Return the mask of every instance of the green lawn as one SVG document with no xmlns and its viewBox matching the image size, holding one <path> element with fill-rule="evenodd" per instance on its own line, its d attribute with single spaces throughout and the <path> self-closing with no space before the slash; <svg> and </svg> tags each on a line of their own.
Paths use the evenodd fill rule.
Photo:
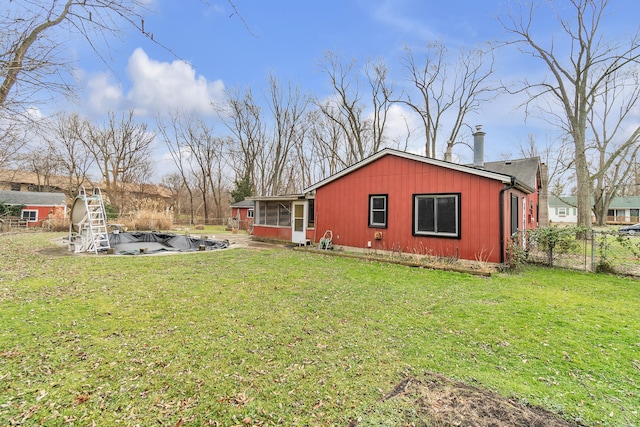
<svg viewBox="0 0 640 427">
<path fill-rule="evenodd" d="M 640 426 L 640 281 L 630 279 L 540 268 L 528 269 L 516 275 L 500 274 L 489 278 L 318 255 L 304 251 L 236 249 L 164 256 L 52 256 L 51 234 L 0 235 L 0 425 L 210 425 L 341 425 L 372 412 L 377 400 L 404 378 L 434 372 L 537 405 L 587 425 Z M 403 425 L 399 417 L 389 415 L 388 425 Z"/>
</svg>

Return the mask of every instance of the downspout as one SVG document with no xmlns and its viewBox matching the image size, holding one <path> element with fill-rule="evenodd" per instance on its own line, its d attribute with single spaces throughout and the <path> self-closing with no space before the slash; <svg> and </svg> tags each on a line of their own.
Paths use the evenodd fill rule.
<svg viewBox="0 0 640 427">
<path fill-rule="evenodd" d="M 511 176 L 511 181 L 509 185 L 501 189 L 499 197 L 500 223 L 500 263 L 504 265 L 505 259 L 505 235 L 504 228 L 505 224 L 504 213 L 504 193 L 509 190 L 515 188 L 516 178 L 513 176 Z"/>
</svg>

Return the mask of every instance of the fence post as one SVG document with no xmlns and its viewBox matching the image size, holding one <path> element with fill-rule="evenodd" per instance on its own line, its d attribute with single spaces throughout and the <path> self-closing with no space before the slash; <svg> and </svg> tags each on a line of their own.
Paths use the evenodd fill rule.
<svg viewBox="0 0 640 427">
<path fill-rule="evenodd" d="M 591 237 L 592 235 L 591 243 L 592 241 L 591 250 L 591 272 L 595 272 L 595 265 L 596 241 L 596 234 L 595 230 L 591 230 Z"/>
</svg>

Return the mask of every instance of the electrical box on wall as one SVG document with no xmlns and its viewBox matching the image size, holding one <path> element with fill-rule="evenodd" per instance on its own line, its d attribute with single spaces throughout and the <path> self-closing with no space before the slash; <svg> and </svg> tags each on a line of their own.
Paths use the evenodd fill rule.
<svg viewBox="0 0 640 427">
<path fill-rule="evenodd" d="M 374 239 L 377 240 L 382 240 L 382 232 L 380 231 L 374 233 Z"/>
</svg>

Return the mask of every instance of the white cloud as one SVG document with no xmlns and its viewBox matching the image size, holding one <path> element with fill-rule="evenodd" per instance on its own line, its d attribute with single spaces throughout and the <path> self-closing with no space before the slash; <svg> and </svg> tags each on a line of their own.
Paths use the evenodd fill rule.
<svg viewBox="0 0 640 427">
<path fill-rule="evenodd" d="M 224 93 L 224 84 L 221 80 L 209 81 L 203 76 L 197 76 L 194 68 L 184 61 L 162 62 L 151 59 L 141 48 L 137 48 L 129 58 L 126 72 L 130 82 L 130 89 L 126 92 L 120 84 L 114 82 L 112 77 L 107 73 L 95 74 L 87 79 L 87 100 L 88 106 L 92 111 L 101 113 L 127 109 L 134 109 L 139 115 L 151 115 L 169 110 L 181 110 L 207 114 L 213 114 L 212 103 L 223 99 Z"/>
<path fill-rule="evenodd" d="M 88 102 L 90 109 L 94 111 L 103 112 L 118 109 L 121 103 L 123 95 L 121 87 L 116 83 L 114 83 L 109 75 L 105 73 L 100 73 L 90 77 L 87 83 L 88 95 Z"/>
<path fill-rule="evenodd" d="M 397 148 L 404 149 L 405 142 L 407 145 L 407 151 L 417 154 L 425 155 L 424 142 L 424 131 L 420 122 L 416 115 L 406 108 L 399 104 L 393 104 L 390 108 L 387 115 L 387 119 L 384 132 L 391 146 Z"/>
<path fill-rule="evenodd" d="M 434 29 L 424 23 L 424 19 L 416 19 L 416 15 L 410 15 L 411 6 L 406 2 L 399 2 L 396 0 L 384 0 L 376 2 L 367 1 L 366 6 L 372 9 L 373 18 L 382 23 L 404 34 L 412 34 L 421 41 L 434 40 L 438 38 L 438 35 Z"/>
<path fill-rule="evenodd" d="M 224 84 L 220 79 L 209 83 L 204 76 L 197 76 L 193 67 L 184 61 L 176 60 L 170 63 L 153 60 L 139 47 L 134 51 L 129 60 L 127 73 L 133 85 L 131 90 L 127 93 L 126 98 L 133 108 L 147 112 L 161 111 L 169 109 L 176 109 L 206 113 L 212 113 L 211 102 L 222 98 L 224 94 Z"/>
</svg>

